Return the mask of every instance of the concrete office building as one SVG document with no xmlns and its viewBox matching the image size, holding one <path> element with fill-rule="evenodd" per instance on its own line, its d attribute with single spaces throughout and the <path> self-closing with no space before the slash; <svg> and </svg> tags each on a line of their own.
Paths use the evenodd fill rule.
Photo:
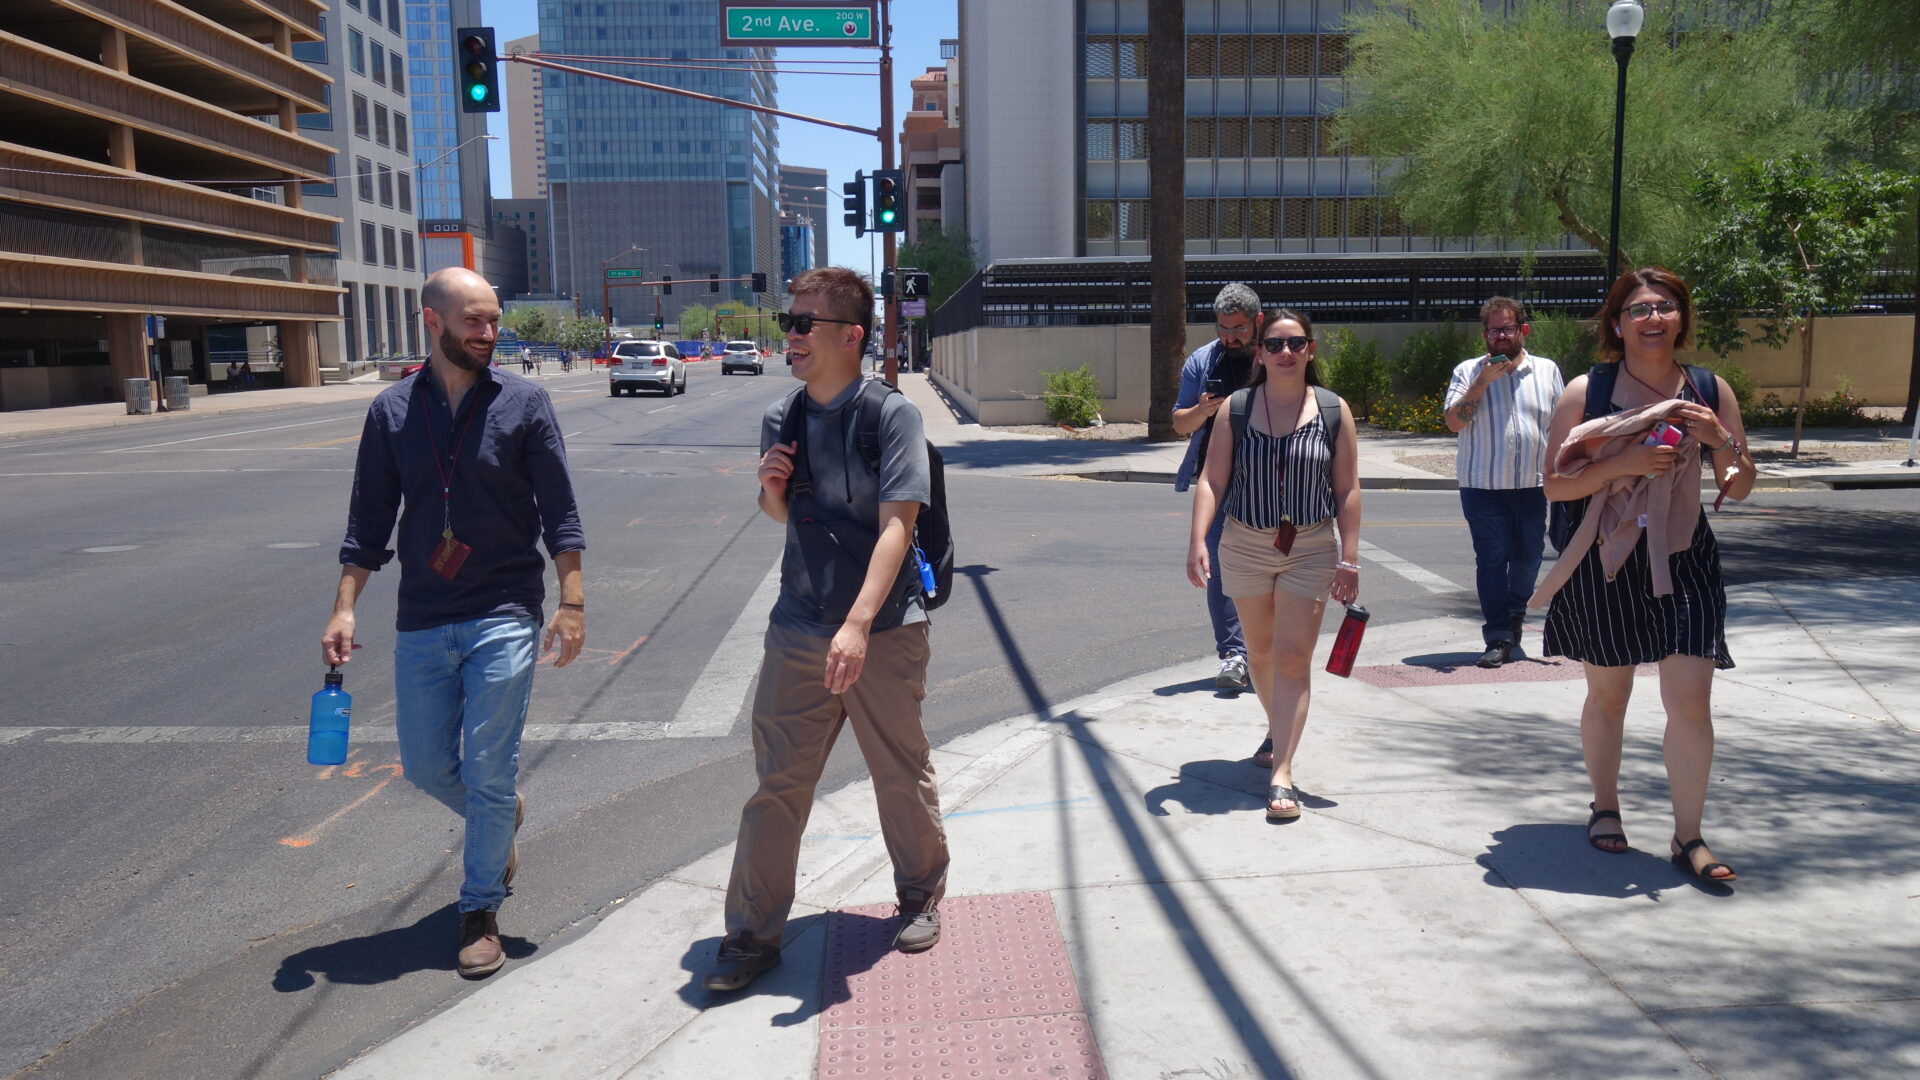
<svg viewBox="0 0 1920 1080">
<path fill-rule="evenodd" d="M 757 271 L 773 279 L 779 275 L 777 126 L 772 116 L 551 71 L 543 79 L 557 293 L 580 295 L 584 311 L 600 309 L 604 268 L 640 269 L 653 279 L 747 278 Z M 673 58 L 661 66 L 621 65 L 616 73 L 770 107 L 776 101 L 771 49 L 721 49 L 719 6 L 678 0 L 568 0 L 540 4 L 539 37 L 543 50 L 562 54 Z M 744 281 L 725 284 L 717 296 L 695 285 L 663 298 L 662 310 L 670 323 L 684 304 L 718 300 L 779 302 L 778 295 L 756 298 Z M 613 313 L 623 323 L 651 325 L 655 310 L 653 288 L 622 288 L 611 291 Z"/>
<path fill-rule="evenodd" d="M 953 109 L 949 69 L 954 66 L 951 56 L 945 66 L 931 67 L 910 82 L 912 107 L 902 120 L 899 159 L 905 174 L 907 209 L 906 241 L 917 241 L 924 226 L 930 223 L 944 230 L 964 231 L 963 134 Z M 948 199 L 949 188 L 961 197 Z M 944 54 L 950 43 L 942 42 Z"/>
<path fill-rule="evenodd" d="M 840 191 L 828 192 L 828 170 L 784 164 L 780 166 L 780 202 L 784 224 L 799 224 L 803 220 L 811 224 L 813 231 L 811 242 L 813 246 L 809 261 L 809 267 L 823 267 L 829 265 L 827 227 L 830 222 L 839 220 Z M 835 217 L 829 217 L 829 195 Z"/>
<path fill-rule="evenodd" d="M 202 385 L 222 343 L 238 340 L 295 386 L 319 382 L 317 327 L 339 320 L 334 218 L 303 207 L 302 185 L 331 175 L 329 147 L 296 129 L 298 115 L 327 109 L 327 78 L 293 57 L 295 44 L 320 40 L 320 0 L 121 0 L 111 5 L 34 0 L 6 0 L 0 9 L 0 162 L 8 171 L 0 185 L 0 408 L 15 409 L 119 399 L 124 379 L 183 375 Z"/>
<path fill-rule="evenodd" d="M 497 199 L 493 201 L 495 242 L 504 242 L 508 230 L 522 238 L 524 243 L 526 276 L 523 292 L 530 296 L 546 297 L 554 295 L 548 199 L 540 198 Z"/>
<path fill-rule="evenodd" d="M 526 64 L 505 64 L 505 102 L 508 124 L 512 199 L 521 200 L 547 197 L 546 154 L 546 125 L 542 84 L 543 70 Z M 512 40 L 504 46 L 506 56 L 540 51 L 538 34 Z"/>
<path fill-rule="evenodd" d="M 333 147 L 335 182 L 307 187 L 308 207 L 340 218 L 341 322 L 324 328 L 319 340 L 323 369 L 350 369 L 359 361 L 419 357 L 426 352 L 419 312 L 420 273 L 416 227 L 411 109 L 407 89 L 406 40 L 398 0 L 339 2 L 320 20 L 325 39 L 294 46 L 294 55 L 332 79 L 328 111 L 300 116 L 301 132 Z"/>
<path fill-rule="evenodd" d="M 960 45 L 967 223 L 981 264 L 1014 259 L 1147 254 L 1147 0 L 1074 0 L 1042 5 L 1016 0 L 960 0 Z M 1337 107 L 1348 48 L 1341 21 L 1364 0 L 1186 0 L 1185 234 L 1188 254 L 1361 253 L 1468 249 L 1412 234 L 1381 195 L 1375 161 L 1331 148 L 1327 118 Z"/>
</svg>

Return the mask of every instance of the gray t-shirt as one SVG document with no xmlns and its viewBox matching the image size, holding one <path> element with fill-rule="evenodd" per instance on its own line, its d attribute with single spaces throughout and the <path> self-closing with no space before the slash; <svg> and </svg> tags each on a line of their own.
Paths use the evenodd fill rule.
<svg viewBox="0 0 1920 1080">
<path fill-rule="evenodd" d="M 880 415 L 880 474 L 874 474 L 856 446 L 857 402 L 863 380 L 857 380 L 825 407 L 803 395 L 806 412 L 805 442 L 819 518 L 874 536 L 878 534 L 880 502 L 918 502 L 924 510 L 931 500 L 930 468 L 921 415 L 902 393 L 887 394 Z M 794 522 L 787 524 L 780 594 L 770 617 L 776 625 L 810 635 L 831 637 L 841 625 L 827 619 L 812 587 Z M 763 456 L 779 436 L 789 398 L 785 394 L 767 407 L 760 443 Z M 900 626 L 927 620 L 924 605 L 916 590 L 909 600 Z"/>
</svg>

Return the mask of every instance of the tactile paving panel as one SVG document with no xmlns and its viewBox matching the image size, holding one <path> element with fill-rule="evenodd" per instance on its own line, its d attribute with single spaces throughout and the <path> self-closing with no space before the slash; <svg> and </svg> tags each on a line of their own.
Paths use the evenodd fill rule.
<svg viewBox="0 0 1920 1080">
<path fill-rule="evenodd" d="M 1104 1078 L 1106 1074 L 1081 1004 L 1048 893 L 1032 893 L 950 898 L 941 903 L 942 941 L 928 951 L 906 955 L 890 948 L 896 925 L 890 903 L 828 913 L 821 1013 L 820 1080 L 878 1077 L 996 1078 Z"/>
<path fill-rule="evenodd" d="M 819 1080 L 866 1080 L 870 1078 L 911 1078 L 917 1080 L 1008 1080 L 1045 1077 L 1051 1080 L 1106 1080 L 1107 1075 L 1085 1017 L 1077 1016 L 1023 1017 L 994 1020 L 822 1032 Z"/>
<path fill-rule="evenodd" d="M 1372 686 L 1391 688 L 1478 684 L 1577 680 L 1584 677 L 1584 666 L 1579 662 L 1560 657 L 1514 659 L 1498 668 L 1481 669 L 1469 658 L 1457 664 L 1400 664 L 1356 667 L 1352 673 L 1352 679 Z M 1641 665 L 1636 674 L 1642 676 L 1658 672 L 1655 665 Z"/>
</svg>

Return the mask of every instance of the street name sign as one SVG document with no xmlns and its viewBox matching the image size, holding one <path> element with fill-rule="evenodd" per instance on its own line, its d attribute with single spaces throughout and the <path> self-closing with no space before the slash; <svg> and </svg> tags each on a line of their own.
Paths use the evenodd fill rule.
<svg viewBox="0 0 1920 1080">
<path fill-rule="evenodd" d="M 781 47 L 878 46 L 876 0 L 856 0 L 852 3 L 777 3 L 721 1 L 723 47 Z"/>
<path fill-rule="evenodd" d="M 646 271 L 639 269 L 609 269 L 604 272 L 608 280 L 645 278 Z"/>
<path fill-rule="evenodd" d="M 900 305 L 902 317 L 907 318 L 924 317 L 927 313 L 927 300 L 922 299 L 918 300 L 903 300 Z"/>
</svg>

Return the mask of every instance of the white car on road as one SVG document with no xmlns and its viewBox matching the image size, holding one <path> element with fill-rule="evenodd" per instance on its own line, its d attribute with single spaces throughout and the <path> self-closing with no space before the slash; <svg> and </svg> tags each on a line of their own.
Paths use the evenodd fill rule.
<svg viewBox="0 0 1920 1080">
<path fill-rule="evenodd" d="M 685 392 L 687 376 L 684 360 L 672 343 L 656 341 L 626 341 L 615 344 L 608 366 L 610 395 L 618 396 L 623 392 L 636 393 L 642 388 L 657 390 L 669 396 Z"/>
<path fill-rule="evenodd" d="M 730 374 L 736 369 L 751 371 L 755 375 L 764 374 L 764 356 L 754 341 L 747 340 L 727 342 L 721 357 L 721 374 Z"/>
</svg>

